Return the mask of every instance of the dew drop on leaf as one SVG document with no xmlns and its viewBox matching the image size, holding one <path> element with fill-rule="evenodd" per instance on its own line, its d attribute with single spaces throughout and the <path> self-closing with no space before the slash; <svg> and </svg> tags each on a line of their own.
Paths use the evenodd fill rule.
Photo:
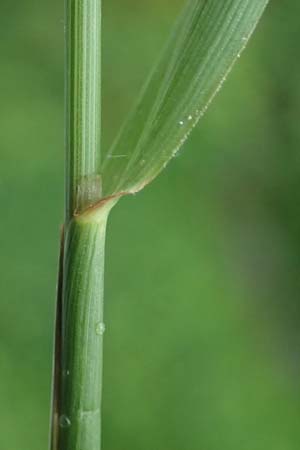
<svg viewBox="0 0 300 450">
<path fill-rule="evenodd" d="M 69 418 L 65 415 L 61 415 L 63 416 L 60 416 L 59 420 L 59 424 L 61 428 L 67 428 L 71 426 L 71 422 Z"/>
</svg>

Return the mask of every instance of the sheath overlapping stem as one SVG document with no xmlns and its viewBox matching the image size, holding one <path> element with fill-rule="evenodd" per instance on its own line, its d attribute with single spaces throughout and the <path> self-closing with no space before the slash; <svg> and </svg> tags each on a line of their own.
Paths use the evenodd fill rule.
<svg viewBox="0 0 300 450">
<path fill-rule="evenodd" d="M 58 428 L 57 450 L 100 450 L 101 444 L 101 403 L 102 381 L 102 360 L 103 338 L 105 328 L 103 315 L 104 257 L 105 236 L 107 217 L 113 202 L 108 202 L 97 209 L 82 214 L 72 219 L 67 226 L 65 239 L 62 310 L 61 372 L 60 374 Z"/>
</svg>

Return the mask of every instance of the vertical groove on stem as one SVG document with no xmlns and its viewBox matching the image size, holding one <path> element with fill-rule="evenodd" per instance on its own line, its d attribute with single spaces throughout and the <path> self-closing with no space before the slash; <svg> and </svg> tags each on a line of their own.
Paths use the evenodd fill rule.
<svg viewBox="0 0 300 450">
<path fill-rule="evenodd" d="M 62 330 L 62 306 L 63 284 L 64 247 L 64 229 L 61 230 L 60 248 L 57 293 L 56 312 L 54 344 L 53 372 L 52 391 L 52 401 L 50 439 L 50 450 L 56 450 L 58 443 L 59 417 L 60 411 L 60 395 L 59 395 L 61 379 L 61 352 Z"/>
</svg>

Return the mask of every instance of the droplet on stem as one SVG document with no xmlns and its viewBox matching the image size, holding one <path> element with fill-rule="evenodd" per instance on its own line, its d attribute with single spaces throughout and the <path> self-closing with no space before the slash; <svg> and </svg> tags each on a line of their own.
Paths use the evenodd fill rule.
<svg viewBox="0 0 300 450">
<path fill-rule="evenodd" d="M 103 335 L 105 332 L 106 327 L 104 323 L 103 322 L 99 322 L 98 324 L 97 322 L 96 329 L 96 334 L 99 335 Z"/>
<path fill-rule="evenodd" d="M 67 428 L 71 426 L 71 422 L 69 418 L 65 415 L 61 415 L 63 416 L 60 416 L 59 420 L 59 424 L 61 428 Z"/>
</svg>

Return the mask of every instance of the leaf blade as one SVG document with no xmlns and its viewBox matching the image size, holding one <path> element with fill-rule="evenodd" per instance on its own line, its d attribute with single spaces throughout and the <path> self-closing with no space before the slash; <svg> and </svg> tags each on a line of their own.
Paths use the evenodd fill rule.
<svg viewBox="0 0 300 450">
<path fill-rule="evenodd" d="M 135 108 L 121 130 L 115 142 L 103 161 L 101 171 L 103 186 L 103 196 L 109 196 L 137 192 L 157 176 L 177 152 L 187 138 L 192 129 L 203 115 L 214 97 L 221 87 L 236 60 L 245 47 L 269 0 L 195 0 L 189 0 L 176 25 L 163 54 L 146 85 Z"/>
</svg>

